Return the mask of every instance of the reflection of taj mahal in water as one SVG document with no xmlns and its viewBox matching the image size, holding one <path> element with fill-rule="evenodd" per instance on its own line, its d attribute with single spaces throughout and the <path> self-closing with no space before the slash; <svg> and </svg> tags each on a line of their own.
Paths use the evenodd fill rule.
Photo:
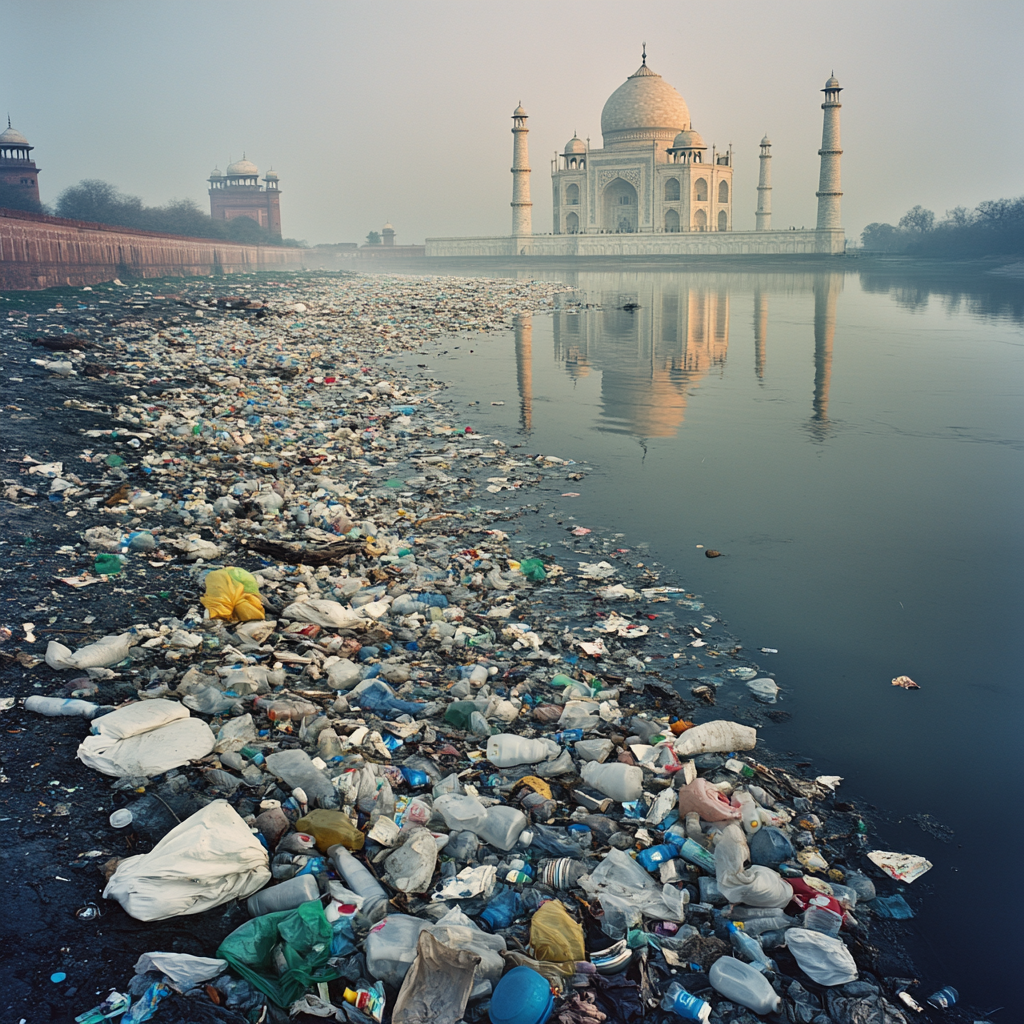
<svg viewBox="0 0 1024 1024">
<path fill-rule="evenodd" d="M 733 149 L 710 150 L 692 124 L 687 104 L 676 89 L 648 66 L 645 48 L 641 65 L 606 101 L 601 115 L 602 149 L 574 136 L 552 162 L 553 234 L 533 235 L 528 152 L 528 114 L 521 104 L 513 113 L 512 228 L 511 236 L 426 239 L 426 256 L 599 256 L 714 254 L 840 253 L 846 251 L 841 215 L 839 96 L 842 89 L 833 74 L 824 85 L 824 94 L 817 223 L 814 230 L 771 231 L 771 143 L 766 135 L 760 142 L 755 231 L 733 231 Z"/>
<path fill-rule="evenodd" d="M 821 440 L 829 430 L 828 409 L 837 300 L 844 280 L 840 273 L 774 275 L 730 275 L 733 294 L 721 285 L 718 275 L 638 275 L 586 273 L 566 279 L 588 294 L 604 296 L 603 308 L 580 310 L 565 308 L 553 312 L 551 356 L 543 355 L 543 371 L 535 364 L 540 355 L 535 346 L 533 317 L 521 316 L 515 322 L 515 345 L 521 428 L 530 431 L 534 421 L 534 372 L 549 372 L 552 364 L 574 380 L 600 374 L 601 407 L 599 429 L 644 438 L 673 438 L 683 424 L 690 393 L 708 376 L 724 369 L 731 333 L 739 315 L 746 337 L 747 305 L 752 306 L 751 366 L 759 383 L 768 376 L 770 293 L 811 290 L 814 298 L 813 331 L 813 380 L 808 427 L 811 436 Z"/>
</svg>

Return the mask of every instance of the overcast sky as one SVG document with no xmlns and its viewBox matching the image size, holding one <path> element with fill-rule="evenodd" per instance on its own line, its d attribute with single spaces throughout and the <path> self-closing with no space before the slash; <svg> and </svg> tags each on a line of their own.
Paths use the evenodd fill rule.
<svg viewBox="0 0 1024 1024">
<path fill-rule="evenodd" d="M 714 3 L 569 0 L 370 2 L 165 0 L 0 0 L 4 28 L 0 96 L 15 126 L 34 144 L 43 201 L 52 204 L 61 190 L 83 178 L 102 178 L 154 205 L 189 196 L 208 209 L 206 177 L 242 155 L 281 174 L 283 233 L 313 242 L 358 241 L 390 219 L 402 244 L 442 235 L 507 234 L 510 229 L 511 112 L 521 99 L 529 114 L 534 231 L 551 231 L 550 160 L 575 132 L 600 147 L 600 115 L 605 100 L 639 66 L 641 41 L 648 41 L 648 65 L 678 89 L 707 145 L 735 146 L 734 228 L 753 229 L 759 140 L 767 130 L 773 144 L 773 227 L 813 226 L 821 129 L 820 90 L 833 68 L 842 85 L 843 221 L 852 238 L 870 221 L 894 221 L 918 202 L 935 211 L 1023 193 L 1024 7 L 1018 0 L 955 2 L 804 0 Z"/>
</svg>

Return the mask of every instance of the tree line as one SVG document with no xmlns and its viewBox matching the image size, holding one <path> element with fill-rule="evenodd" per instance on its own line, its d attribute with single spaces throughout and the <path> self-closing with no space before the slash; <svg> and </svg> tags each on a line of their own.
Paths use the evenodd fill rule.
<svg viewBox="0 0 1024 1024">
<path fill-rule="evenodd" d="M 981 202 L 973 211 L 961 206 L 946 212 L 944 219 L 937 221 L 934 212 L 917 205 L 907 212 L 895 226 L 887 223 L 871 223 L 863 231 L 861 237 L 863 248 L 867 250 L 940 257 L 1024 254 L 1024 196 L 1013 199 L 1002 199 Z"/>
<path fill-rule="evenodd" d="M 262 245 L 305 246 L 303 241 L 279 238 L 250 218 L 239 217 L 228 220 L 215 220 L 190 199 L 173 200 L 163 206 L 146 206 L 140 197 L 123 193 L 110 183 L 95 179 L 85 179 L 60 193 L 52 210 L 24 196 L 23 191 L 11 186 L 0 187 L 0 206 L 37 213 L 51 213 L 59 217 L 163 233 Z"/>
</svg>

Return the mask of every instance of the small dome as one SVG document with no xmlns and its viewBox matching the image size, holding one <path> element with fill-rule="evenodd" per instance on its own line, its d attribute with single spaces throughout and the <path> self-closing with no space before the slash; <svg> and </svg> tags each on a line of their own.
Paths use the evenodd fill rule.
<svg viewBox="0 0 1024 1024">
<path fill-rule="evenodd" d="M 212 179 L 219 178 L 223 177 L 222 173 L 217 166 L 210 173 L 209 177 Z"/>
<path fill-rule="evenodd" d="M 267 172 L 264 180 L 279 180 L 278 174 L 272 169 Z"/>
<path fill-rule="evenodd" d="M 841 88 L 838 80 L 833 74 L 827 81 L 825 84 L 825 89 L 828 90 L 833 89 L 837 89 Z"/>
<path fill-rule="evenodd" d="M 764 147 L 765 146 L 772 146 L 769 138 L 766 133 L 760 142 L 760 146 Z"/>
<path fill-rule="evenodd" d="M 677 133 L 671 149 L 705 149 L 707 148 L 701 136 L 694 130 L 688 129 Z"/>
<path fill-rule="evenodd" d="M 227 167 L 227 175 L 232 176 L 243 176 L 247 177 L 258 176 L 259 172 L 257 166 L 251 162 L 243 158 L 242 160 L 234 162 Z"/>
<path fill-rule="evenodd" d="M 514 112 L 512 116 L 515 118 L 528 116 L 524 108 L 519 104 Z"/>
<path fill-rule="evenodd" d="M 11 127 L 9 127 L 0 134 L 0 146 L 29 146 L 28 140 L 19 132 Z"/>
<path fill-rule="evenodd" d="M 390 223 L 386 223 L 382 229 L 383 232 L 387 232 L 389 231 L 394 232 L 394 228 Z"/>
<path fill-rule="evenodd" d="M 566 145 L 564 149 L 564 154 L 569 155 L 582 154 L 586 153 L 586 146 L 584 142 L 574 135 L 574 136 Z"/>
</svg>

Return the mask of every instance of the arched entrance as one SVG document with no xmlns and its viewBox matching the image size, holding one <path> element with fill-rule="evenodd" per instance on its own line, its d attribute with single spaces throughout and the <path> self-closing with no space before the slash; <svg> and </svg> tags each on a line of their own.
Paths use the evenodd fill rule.
<svg viewBox="0 0 1024 1024">
<path fill-rule="evenodd" d="M 632 233 L 637 232 L 638 220 L 638 199 L 636 189 L 628 182 L 621 178 L 614 178 L 605 189 L 603 196 L 603 225 L 606 230 L 615 233 L 625 232 Z"/>
<path fill-rule="evenodd" d="M 680 224 L 679 215 L 676 210 L 668 210 L 665 215 L 665 232 L 678 232 Z"/>
<path fill-rule="evenodd" d="M 705 210 L 697 210 L 694 217 L 694 229 L 698 231 L 702 231 L 707 229 L 707 216 Z"/>
<path fill-rule="evenodd" d="M 570 234 L 574 234 L 579 232 L 579 219 L 576 213 L 570 212 L 566 218 L 566 232 Z"/>
<path fill-rule="evenodd" d="M 728 220 L 726 210 L 721 210 L 718 214 L 718 231 L 726 231 L 728 228 Z"/>
</svg>

